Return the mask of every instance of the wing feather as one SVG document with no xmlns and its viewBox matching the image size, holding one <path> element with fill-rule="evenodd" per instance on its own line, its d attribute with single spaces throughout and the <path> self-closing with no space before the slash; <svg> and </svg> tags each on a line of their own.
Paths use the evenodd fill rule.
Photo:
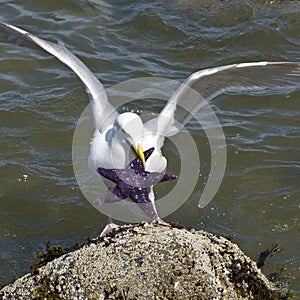
<svg viewBox="0 0 300 300">
<path fill-rule="evenodd" d="M 186 81 L 182 84 L 170 99 L 158 117 L 158 126 L 161 135 L 163 133 L 167 136 L 174 135 L 192 118 L 192 114 L 196 114 L 200 109 L 217 96 L 223 93 L 230 92 L 238 92 L 242 93 L 252 91 L 256 91 L 260 93 L 267 93 L 281 92 L 285 93 L 293 89 L 295 90 L 300 88 L 300 62 L 254 62 L 252 63 L 245 63 L 235 64 L 207 69 L 196 72 L 189 76 Z"/>
<path fill-rule="evenodd" d="M 24 30 L 12 25 L 2 22 L 1 23 L 2 25 L 22 35 L 43 49 L 47 52 L 53 55 L 62 62 L 74 71 L 84 84 L 89 95 L 90 100 L 96 128 L 100 129 L 100 132 L 107 129 L 107 127 L 111 125 L 109 121 L 103 122 L 106 120 L 114 120 L 114 116 L 117 114 L 114 108 L 108 101 L 106 92 L 103 86 L 93 73 L 89 70 L 85 64 L 81 61 L 62 44 L 60 43 L 56 44 L 39 38 L 32 34 Z"/>
</svg>

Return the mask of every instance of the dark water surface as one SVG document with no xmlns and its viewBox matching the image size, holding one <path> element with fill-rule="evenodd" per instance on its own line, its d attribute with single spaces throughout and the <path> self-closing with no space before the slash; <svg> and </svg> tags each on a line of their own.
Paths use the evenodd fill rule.
<svg viewBox="0 0 300 300">
<path fill-rule="evenodd" d="M 78 1 L 40 1 L 34 0 L 20 1 L 0 0 L 1 20 L 18 26 L 48 40 L 61 41 L 85 62 L 107 88 L 122 81 L 143 76 L 157 76 L 183 81 L 190 73 L 205 68 L 232 63 L 263 60 L 280 61 L 300 61 L 300 1 L 174 1 Z M 85 91 L 76 76 L 60 62 L 38 49 L 19 46 L 8 39 L 6 33 L 1 32 L 0 47 L 0 156 L 0 282 L 4 284 L 27 272 L 38 249 L 44 249 L 46 242 L 67 246 L 99 233 L 107 218 L 94 209 L 81 193 L 74 176 L 72 164 L 72 138 L 77 121 L 88 102 Z M 222 235 L 231 235 L 234 241 L 255 261 L 260 252 L 277 242 L 282 251 L 269 259 L 263 270 L 267 275 L 286 266 L 285 276 L 295 294 L 300 295 L 299 215 L 300 179 L 300 92 L 283 92 L 276 95 L 223 95 L 215 99 L 212 105 L 222 123 L 227 143 L 228 158 L 225 177 L 219 191 L 209 205 L 200 210 L 197 206 L 204 183 L 200 181 L 188 201 L 167 219 Z M 204 172 L 209 155 L 205 134 L 192 122 L 190 129 L 199 149 Z M 172 155 L 172 144 L 166 145 L 170 165 L 179 163 L 176 155 Z M 154 104 L 148 101 L 139 107 L 141 111 L 150 112 Z"/>
</svg>

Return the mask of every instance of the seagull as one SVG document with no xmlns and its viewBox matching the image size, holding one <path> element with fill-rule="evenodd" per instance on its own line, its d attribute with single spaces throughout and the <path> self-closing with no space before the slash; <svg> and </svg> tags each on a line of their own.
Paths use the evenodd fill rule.
<svg viewBox="0 0 300 300">
<path fill-rule="evenodd" d="M 99 167 L 111 169 L 116 168 L 124 168 L 129 161 L 130 153 L 134 152 L 142 161 L 147 172 L 164 172 L 167 166 L 167 160 L 162 153 L 165 137 L 176 135 L 203 106 L 203 102 L 208 102 L 221 94 L 230 92 L 241 93 L 253 91 L 265 92 L 276 91 L 281 92 L 285 89 L 300 89 L 300 62 L 273 62 L 265 61 L 233 64 L 211 68 L 195 72 L 189 76 L 170 98 L 157 117 L 144 123 L 138 114 L 130 112 L 118 113 L 114 107 L 110 104 L 104 87 L 92 72 L 73 54 L 61 43 L 55 43 L 44 40 L 22 29 L 4 22 L 0 22 L 5 27 L 23 36 L 57 58 L 74 71 L 84 84 L 90 101 L 94 121 L 95 131 L 91 141 L 88 163 L 91 172 L 97 173 Z M 147 149 L 154 146 L 154 151 L 146 162 L 144 155 L 143 148 Z M 155 198 L 152 185 L 149 189 L 149 198 L 153 206 Z M 202 97 L 190 97 L 191 91 L 196 91 Z M 113 222 L 107 225 L 112 228 L 116 226 Z M 211 171 L 219 166 L 211 166 Z"/>
<path fill-rule="evenodd" d="M 161 224 L 168 225 L 159 217 L 157 212 L 150 201 L 148 192 L 148 188 L 160 182 L 168 181 L 177 179 L 177 175 L 173 174 L 154 172 L 149 172 L 145 170 L 144 163 L 138 155 L 134 160 L 131 161 L 125 169 L 108 169 L 101 167 L 97 168 L 98 173 L 117 184 L 113 191 L 98 198 L 95 202 L 101 205 L 105 203 L 112 203 L 123 199 L 130 198 L 140 206 L 146 213 L 153 220 Z M 145 162 L 150 157 L 154 150 L 154 146 L 144 152 Z M 103 231 L 100 236 L 101 237 L 105 236 L 109 232 Z M 110 225 L 113 222 L 109 222 Z"/>
</svg>

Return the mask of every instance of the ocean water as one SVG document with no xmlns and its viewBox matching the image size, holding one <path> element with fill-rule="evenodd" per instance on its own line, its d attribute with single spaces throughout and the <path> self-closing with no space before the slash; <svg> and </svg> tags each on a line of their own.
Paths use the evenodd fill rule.
<svg viewBox="0 0 300 300">
<path fill-rule="evenodd" d="M 23 28 L 42 38 L 63 43 L 93 71 L 106 88 L 128 80 L 143 77 L 161 77 L 182 82 L 192 73 L 198 70 L 232 63 L 267 60 L 274 61 L 300 61 L 300 1 L 219 1 L 215 0 L 191 1 L 170 0 L 166 1 L 73 1 L 69 0 L 44 2 L 34 0 L 22 1 L 0 0 L 1 20 Z M 54 58 L 35 47 L 11 38 L 10 33 L 1 27 L 0 38 L 0 221 L 0 283 L 5 284 L 28 272 L 38 249 L 44 249 L 47 241 L 67 247 L 99 234 L 107 218 L 93 207 L 82 194 L 75 178 L 72 163 L 72 141 L 77 121 L 88 103 L 88 98 L 80 81 L 74 73 Z M 211 105 L 222 125 L 227 145 L 227 162 L 225 175 L 220 188 L 211 202 L 200 210 L 197 205 L 209 174 L 210 151 L 205 133 L 193 120 L 187 127 L 198 148 L 202 175 L 187 201 L 165 219 L 222 235 L 229 235 L 252 259 L 257 260 L 259 253 L 277 243 L 281 251 L 267 260 L 262 272 L 269 274 L 286 267 L 283 277 L 290 285 L 292 291 L 300 297 L 299 211 L 300 183 L 300 92 L 283 90 L 274 95 L 236 94 L 221 95 L 212 101 Z M 151 98 L 128 107 L 136 111 L 149 114 L 163 105 Z M 176 170 L 180 161 L 171 142 L 167 141 L 165 149 L 171 170 Z M 167 193 L 162 187 L 157 193 Z"/>
</svg>

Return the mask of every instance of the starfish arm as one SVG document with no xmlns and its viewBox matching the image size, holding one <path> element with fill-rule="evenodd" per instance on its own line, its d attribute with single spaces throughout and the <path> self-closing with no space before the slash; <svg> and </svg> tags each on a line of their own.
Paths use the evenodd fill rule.
<svg viewBox="0 0 300 300">
<path fill-rule="evenodd" d="M 144 151 L 145 160 L 148 161 L 146 160 L 150 157 L 154 150 L 154 147 L 150 148 L 148 150 Z"/>
<path fill-rule="evenodd" d="M 178 177 L 177 175 L 168 173 L 165 173 L 160 182 L 168 181 L 177 179 Z"/>
<path fill-rule="evenodd" d="M 139 204 L 140 203 L 146 203 L 150 202 L 148 195 L 148 193 L 147 188 L 143 188 L 135 187 L 137 188 L 132 188 L 132 189 L 129 194 L 129 198 L 130 198 L 135 202 Z"/>
<path fill-rule="evenodd" d="M 148 187 L 149 187 L 156 184 L 160 182 L 163 176 L 163 174 L 161 173 L 156 172 L 152 172 L 147 175 L 147 177 L 145 177 L 144 181 L 144 185 Z"/>
<path fill-rule="evenodd" d="M 114 182 L 114 183 L 118 183 L 119 179 L 120 181 L 118 174 L 119 170 L 115 169 L 106 169 L 102 167 L 98 167 L 100 168 L 97 168 L 97 172 L 104 177 Z"/>
<path fill-rule="evenodd" d="M 112 192 L 115 196 L 119 198 L 120 200 L 125 199 L 129 197 L 129 192 L 127 188 L 126 190 L 126 185 L 122 184 L 123 185 L 118 184 L 114 189 Z"/>
<path fill-rule="evenodd" d="M 153 173 L 149 173 L 144 183 L 144 185 L 146 185 L 149 187 L 156 184 L 160 182 L 172 180 L 174 180 L 178 177 L 176 175 L 172 174 L 165 174 L 157 172 L 151 172 Z"/>
<path fill-rule="evenodd" d="M 140 158 L 138 157 L 135 158 L 135 159 L 130 162 L 126 168 L 127 169 L 131 169 L 137 171 L 144 171 L 145 169 L 143 164 Z M 146 160 L 150 157 L 154 150 L 154 147 L 153 147 L 145 151 L 144 152 L 145 160 Z"/>
<path fill-rule="evenodd" d="M 113 192 L 111 192 L 104 195 L 102 195 L 94 202 L 97 204 L 101 205 L 107 203 L 112 203 L 117 202 L 122 200 L 123 199 L 119 197 Z"/>
<path fill-rule="evenodd" d="M 130 162 L 126 168 L 126 170 L 133 171 L 133 170 L 138 171 L 143 171 L 144 169 L 143 163 L 142 162 L 140 158 L 138 157 L 135 158 L 135 159 Z"/>
<path fill-rule="evenodd" d="M 160 220 L 160 218 L 155 210 L 154 211 L 153 204 L 151 202 L 148 202 L 144 203 L 138 203 L 139 207 L 153 220 Z"/>
</svg>

